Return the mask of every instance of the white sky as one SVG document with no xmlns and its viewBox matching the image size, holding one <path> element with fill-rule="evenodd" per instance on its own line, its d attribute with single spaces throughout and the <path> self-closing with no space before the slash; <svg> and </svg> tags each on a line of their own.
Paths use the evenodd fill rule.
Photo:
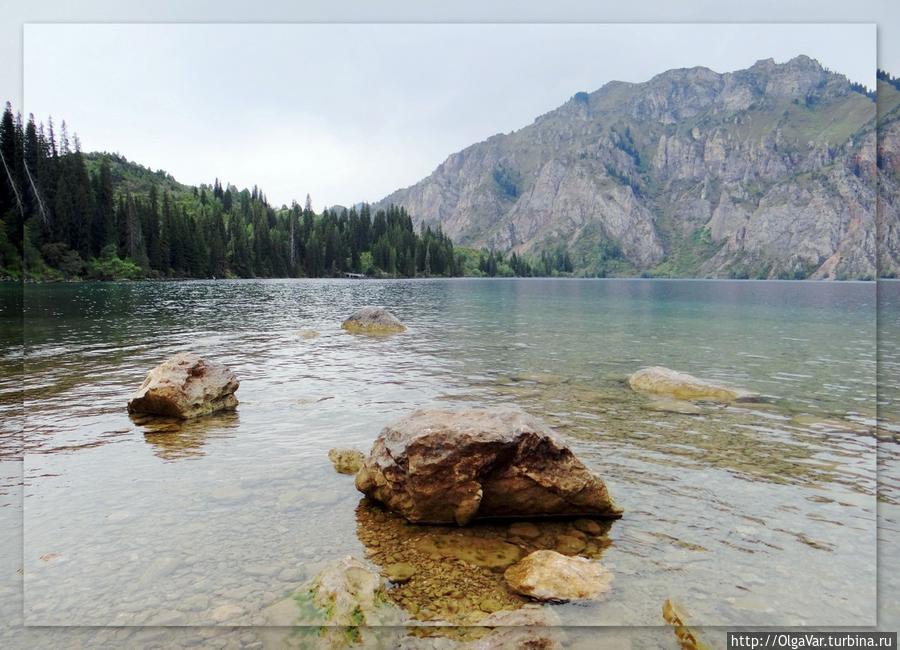
<svg viewBox="0 0 900 650">
<path fill-rule="evenodd" d="M 163 168 L 185 184 L 211 183 L 214 176 L 243 188 L 258 184 L 274 204 L 302 201 L 308 191 L 316 207 L 376 200 L 429 174 L 447 155 L 491 135 L 521 128 L 579 91 L 593 91 L 612 79 L 639 82 L 670 68 L 703 65 L 722 72 L 748 67 L 758 59 L 771 57 L 780 63 L 800 53 L 812 56 L 831 69 L 873 87 L 876 59 L 874 24 L 714 25 L 630 24 L 304 24 L 282 25 L 206 24 L 26 24 L 24 34 L 24 109 L 43 121 L 51 113 L 57 125 L 64 118 L 88 150 L 109 150 L 154 169 Z"/>
</svg>

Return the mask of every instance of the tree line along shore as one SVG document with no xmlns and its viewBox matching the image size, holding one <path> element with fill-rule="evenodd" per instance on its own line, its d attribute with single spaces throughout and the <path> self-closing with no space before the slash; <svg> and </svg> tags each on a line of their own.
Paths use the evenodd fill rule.
<svg viewBox="0 0 900 650">
<path fill-rule="evenodd" d="M 415 228 L 411 216 L 400 206 L 375 209 L 364 203 L 354 207 L 313 210 L 309 195 L 304 205 L 273 207 L 259 188 L 242 189 L 216 181 L 192 187 L 179 183 L 166 172 L 149 170 L 117 154 L 84 152 L 76 135 L 71 136 L 64 121 L 57 130 L 51 118 L 38 124 L 32 115 L 25 121 L 7 104 L 0 123 L 0 180 L 0 278 L 42 281 L 191 278 L 342 277 L 346 272 L 374 277 L 519 276 L 569 274 L 573 267 L 566 251 L 532 257 L 455 247 L 439 226 Z"/>
</svg>

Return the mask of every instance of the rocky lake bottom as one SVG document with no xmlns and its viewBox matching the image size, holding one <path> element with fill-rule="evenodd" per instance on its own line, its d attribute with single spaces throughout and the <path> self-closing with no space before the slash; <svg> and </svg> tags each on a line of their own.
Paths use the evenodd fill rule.
<svg viewBox="0 0 900 650">
<path fill-rule="evenodd" d="M 406 564 L 411 575 L 386 590 L 405 627 L 368 628 L 363 639 L 339 631 L 333 642 L 440 647 L 441 643 L 475 643 L 491 632 L 471 626 L 500 611 L 551 611 L 567 646 L 592 647 L 601 634 L 613 645 L 675 648 L 678 644 L 661 613 L 669 598 L 684 608 L 695 626 L 875 625 L 900 621 L 896 579 L 876 571 L 900 557 L 896 541 L 900 479 L 897 460 L 900 288 L 887 282 L 880 298 L 881 374 L 876 395 L 876 295 L 873 283 L 518 280 L 448 280 L 444 281 L 252 281 L 28 286 L 25 293 L 25 373 L 6 373 L 0 389 L 9 424 L 24 389 L 24 437 L 3 437 L 2 515 L 24 523 L 2 528 L 0 615 L 27 625 L 0 628 L 0 643 L 6 647 L 116 646 L 312 647 L 317 629 L 288 631 L 271 626 L 268 612 L 335 559 L 354 555 L 380 569 Z M 382 427 L 418 407 L 455 408 L 514 405 L 547 422 L 606 484 L 625 511 L 623 519 L 589 524 L 576 520 L 474 523 L 465 527 L 411 525 L 355 491 L 353 477 L 335 473 L 327 454 L 335 446 L 368 451 Z M 129 417 L 124 408 L 128 395 L 161 359 L 186 349 L 226 363 L 241 379 L 238 411 L 183 422 Z M 612 574 L 611 591 L 596 601 L 536 605 L 504 588 L 503 569 L 538 548 L 599 560 Z M 663 365 L 755 391 L 767 397 L 759 404 L 696 403 L 686 412 L 632 391 L 623 379 L 646 365 Z M 404 334 L 374 338 L 341 331 L 340 319 L 365 303 L 389 306 L 409 328 Z M 7 312 L 5 369 L 15 367 L 14 325 Z M 714 646 L 722 631 L 705 631 Z M 434 629 L 436 621 L 464 627 Z"/>
</svg>

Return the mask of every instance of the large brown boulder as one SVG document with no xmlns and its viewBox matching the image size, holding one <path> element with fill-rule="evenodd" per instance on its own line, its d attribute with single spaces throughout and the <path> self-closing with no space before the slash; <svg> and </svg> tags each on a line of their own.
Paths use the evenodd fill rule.
<svg viewBox="0 0 900 650">
<path fill-rule="evenodd" d="M 239 402 L 234 394 L 240 385 L 234 373 L 223 364 L 208 361 L 193 353 L 178 353 L 149 372 L 141 387 L 129 398 L 128 407 L 129 413 L 157 415 L 186 419 L 235 408 Z"/>
<path fill-rule="evenodd" d="M 748 401 L 756 401 L 760 398 L 757 394 L 741 389 L 719 384 L 684 373 L 658 366 L 641 369 L 630 375 L 627 380 L 630 387 L 636 391 L 669 397 L 679 400 L 707 400 L 723 402 Z"/>
<path fill-rule="evenodd" d="M 474 519 L 493 518 L 560 516 L 615 518 L 623 512 L 612 500 L 603 481 L 588 470 L 564 443 L 536 418 L 515 408 L 455 410 L 419 410 L 389 425 L 380 433 L 356 478 L 356 487 L 367 496 L 380 502 L 413 522 L 465 524 Z"/>
</svg>

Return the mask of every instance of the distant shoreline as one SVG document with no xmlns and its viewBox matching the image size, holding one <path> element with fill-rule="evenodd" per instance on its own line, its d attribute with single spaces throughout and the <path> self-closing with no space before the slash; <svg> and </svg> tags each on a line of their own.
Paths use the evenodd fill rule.
<svg viewBox="0 0 900 650">
<path fill-rule="evenodd" d="M 323 281 L 355 283 L 368 282 L 477 280 L 482 281 L 496 280 L 505 281 L 525 280 L 532 281 L 560 280 L 571 281 L 678 281 L 764 283 L 805 283 L 828 284 L 900 282 L 900 278 L 886 277 L 874 279 L 832 279 L 722 278 L 684 277 L 651 277 L 631 276 L 609 277 L 553 276 L 526 277 L 522 276 L 494 276 L 434 276 L 432 277 L 387 278 L 367 278 L 363 279 L 334 277 L 301 278 L 285 277 L 226 278 L 157 278 L 98 280 L 19 280 L 8 278 L 0 279 L 1 284 L 42 285 L 100 284 L 177 283 L 200 282 L 242 282 L 265 281 Z"/>
</svg>

